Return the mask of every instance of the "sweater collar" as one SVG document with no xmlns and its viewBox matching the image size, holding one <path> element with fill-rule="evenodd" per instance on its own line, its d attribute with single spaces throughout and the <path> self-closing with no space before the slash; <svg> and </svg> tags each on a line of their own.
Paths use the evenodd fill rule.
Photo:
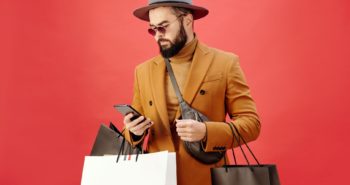
<svg viewBox="0 0 350 185">
<path fill-rule="evenodd" d="M 193 40 L 188 43 L 182 48 L 178 54 L 171 58 L 170 59 L 172 62 L 177 63 L 188 62 L 192 61 L 193 55 L 194 53 L 198 42 L 197 37 L 194 37 Z"/>
</svg>

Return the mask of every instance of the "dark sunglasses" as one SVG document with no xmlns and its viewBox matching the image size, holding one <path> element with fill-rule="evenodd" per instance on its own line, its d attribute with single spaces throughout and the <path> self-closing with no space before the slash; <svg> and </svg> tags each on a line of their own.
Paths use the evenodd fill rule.
<svg viewBox="0 0 350 185">
<path fill-rule="evenodd" d="M 167 24 L 168 25 L 161 26 L 157 26 L 151 27 L 148 29 L 148 33 L 153 36 L 155 36 L 157 32 L 157 31 L 161 33 L 161 34 L 165 34 L 166 32 L 167 27 L 171 24 L 175 22 L 181 17 L 185 15 L 186 14 L 180 14 L 182 15 L 177 16 L 177 18 L 173 21 Z"/>
</svg>

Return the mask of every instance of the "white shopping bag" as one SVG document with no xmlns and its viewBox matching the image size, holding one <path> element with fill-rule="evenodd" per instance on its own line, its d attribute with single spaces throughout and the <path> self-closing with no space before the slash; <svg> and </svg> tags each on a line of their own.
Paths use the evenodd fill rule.
<svg viewBox="0 0 350 185">
<path fill-rule="evenodd" d="M 115 155 L 111 156 L 86 156 L 85 158 L 83 171 L 81 185 L 152 185 L 177 185 L 176 174 L 176 157 L 175 153 L 170 153 L 166 151 L 161 152 L 144 154 L 139 154 L 136 162 L 136 155 L 126 156 L 121 155 L 118 162 L 116 162 L 118 156 Z"/>
</svg>

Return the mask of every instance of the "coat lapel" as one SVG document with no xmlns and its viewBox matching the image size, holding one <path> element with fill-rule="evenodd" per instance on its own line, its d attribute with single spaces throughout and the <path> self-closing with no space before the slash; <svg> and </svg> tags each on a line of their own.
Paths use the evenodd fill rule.
<svg viewBox="0 0 350 185">
<path fill-rule="evenodd" d="M 166 104 L 165 89 L 165 84 L 166 66 L 161 56 L 157 56 L 153 61 L 154 62 L 150 72 L 151 72 L 151 88 L 153 93 L 154 99 L 154 101 L 162 123 L 164 124 L 165 128 L 169 128 L 169 129 L 167 129 L 170 135 L 170 131 L 169 122 L 168 113 Z"/>
<path fill-rule="evenodd" d="M 191 68 L 188 77 L 186 81 L 185 86 L 183 97 L 186 102 L 190 105 L 191 105 L 193 101 L 195 96 L 200 88 L 201 84 L 204 79 L 209 68 L 212 62 L 213 56 L 208 50 L 208 48 L 204 45 L 199 42 L 198 43 L 193 58 Z M 180 108 L 179 108 L 176 114 L 175 118 L 178 119 L 180 116 Z"/>
</svg>

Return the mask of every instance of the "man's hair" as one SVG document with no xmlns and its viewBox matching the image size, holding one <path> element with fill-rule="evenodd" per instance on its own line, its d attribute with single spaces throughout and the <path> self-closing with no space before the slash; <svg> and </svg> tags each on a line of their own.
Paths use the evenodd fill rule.
<svg viewBox="0 0 350 185">
<path fill-rule="evenodd" d="M 185 8 L 181 7 L 171 7 L 172 10 L 176 16 L 185 15 L 191 14 L 193 18 L 193 11 L 190 9 Z M 194 22 L 192 22 L 192 29 L 194 29 Z M 183 18 L 183 17 L 181 17 L 180 19 L 182 22 Z"/>
<path fill-rule="evenodd" d="M 193 14 L 192 10 L 186 8 L 180 7 L 172 7 L 173 12 L 174 10 L 175 15 L 176 15 L 178 16 L 183 14 L 184 15 L 190 14 L 194 15 Z"/>
</svg>

